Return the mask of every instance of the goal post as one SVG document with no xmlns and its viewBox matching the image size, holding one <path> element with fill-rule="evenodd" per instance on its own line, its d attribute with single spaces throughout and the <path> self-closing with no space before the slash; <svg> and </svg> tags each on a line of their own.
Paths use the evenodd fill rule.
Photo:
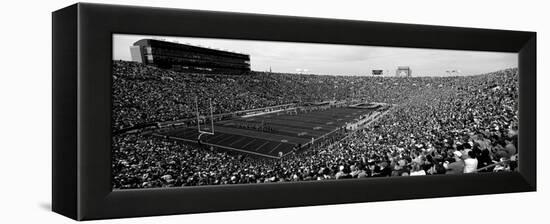
<svg viewBox="0 0 550 224">
<path fill-rule="evenodd" d="M 199 108 L 198 97 L 195 97 L 196 112 L 197 120 L 197 129 L 200 134 L 199 139 L 202 134 L 214 135 L 214 123 L 213 110 L 212 101 L 210 97 L 209 99 L 209 118 L 210 122 L 208 122 L 208 119 L 206 116 L 201 116 Z M 201 129 L 201 117 L 204 123 L 205 126 L 209 124 L 210 127 L 208 127 Z"/>
</svg>

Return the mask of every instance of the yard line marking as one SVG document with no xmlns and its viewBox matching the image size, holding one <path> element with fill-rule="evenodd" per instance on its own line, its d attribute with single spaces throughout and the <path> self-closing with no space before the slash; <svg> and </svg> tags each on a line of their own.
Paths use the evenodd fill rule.
<svg viewBox="0 0 550 224">
<path fill-rule="evenodd" d="M 214 135 L 213 137 L 207 138 L 206 137 L 205 141 L 211 141 L 216 138 L 222 137 L 222 139 L 225 134 L 223 133 L 220 134 Z M 212 135 L 207 135 L 210 136 Z"/>
<path fill-rule="evenodd" d="M 242 135 L 239 139 L 230 144 L 228 145 L 230 146 L 234 146 L 232 145 L 236 144 L 241 141 L 247 138 L 248 137 L 243 136 Z"/>
<path fill-rule="evenodd" d="M 257 151 L 264 146 L 269 143 L 269 141 L 265 141 L 264 143 L 254 150 L 255 151 Z"/>
<path fill-rule="evenodd" d="M 227 135 L 226 137 L 221 139 L 220 141 L 216 141 L 217 143 L 221 143 L 224 142 L 224 141 L 234 137 L 233 135 Z"/>
<path fill-rule="evenodd" d="M 288 135 L 284 135 L 272 133 L 262 132 L 251 130 L 242 129 L 225 127 L 219 127 L 218 129 L 217 127 L 218 133 L 230 133 L 233 135 L 245 136 L 246 137 L 255 138 L 272 141 L 275 140 L 277 141 L 281 139 L 286 139 L 294 143 L 300 143 L 304 141 L 308 141 L 308 139 L 300 138 L 295 136 L 296 132 L 291 132 L 289 131 Z"/>
<path fill-rule="evenodd" d="M 240 148 L 244 148 L 243 149 L 247 146 L 253 142 L 257 140 L 258 139 L 253 139 L 253 140 L 249 142 Z"/>
<path fill-rule="evenodd" d="M 208 143 L 204 143 L 202 144 L 207 145 L 221 148 L 228 149 L 245 153 L 247 153 L 262 156 L 275 159 L 279 159 L 279 157 L 261 153 L 256 153 L 256 152 L 239 149 L 227 146 L 217 145 L 219 144 Z M 197 143 L 197 141 L 193 141 L 191 140 L 174 137 L 169 137 L 172 139 L 174 139 L 184 141 Z M 163 135 L 154 134 L 154 135 L 161 136 Z"/>
<path fill-rule="evenodd" d="M 277 148 L 284 143 L 279 143 L 276 147 L 272 148 L 267 154 L 270 154 Z"/>
</svg>

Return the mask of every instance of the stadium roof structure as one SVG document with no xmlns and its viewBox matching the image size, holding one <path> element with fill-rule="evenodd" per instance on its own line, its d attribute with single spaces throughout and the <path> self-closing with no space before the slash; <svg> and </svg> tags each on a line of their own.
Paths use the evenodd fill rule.
<svg viewBox="0 0 550 224">
<path fill-rule="evenodd" d="M 203 47 L 187 44 L 178 43 L 167 41 L 152 39 L 142 39 L 135 42 L 133 46 L 153 46 L 153 47 L 157 46 L 168 47 L 173 49 L 177 49 L 198 52 L 202 52 L 215 54 L 220 55 L 224 55 L 234 57 L 239 57 L 244 59 L 248 59 L 250 55 L 228 51 L 221 50 L 205 47 Z"/>
<path fill-rule="evenodd" d="M 170 69 L 176 71 L 190 71 L 200 73 L 226 73 L 245 74 L 250 71 L 250 56 L 245 54 L 185 44 L 152 39 L 142 39 L 135 42 L 130 48 L 130 52 L 132 57 L 132 61 L 151 65 L 165 69 Z"/>
</svg>

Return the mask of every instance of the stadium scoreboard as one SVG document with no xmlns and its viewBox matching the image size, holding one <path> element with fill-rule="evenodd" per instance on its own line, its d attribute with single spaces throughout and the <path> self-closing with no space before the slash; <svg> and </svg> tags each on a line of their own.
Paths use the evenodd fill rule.
<svg viewBox="0 0 550 224">
<path fill-rule="evenodd" d="M 383 75 L 383 70 L 372 70 L 372 75 L 376 76 Z"/>
</svg>

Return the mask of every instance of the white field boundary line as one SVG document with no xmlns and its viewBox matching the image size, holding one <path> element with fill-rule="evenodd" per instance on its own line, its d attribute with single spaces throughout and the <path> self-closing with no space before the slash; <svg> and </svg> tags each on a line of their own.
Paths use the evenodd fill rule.
<svg viewBox="0 0 550 224">
<path fill-rule="evenodd" d="M 397 106 L 396 104 L 392 104 L 392 108 L 389 109 L 380 114 L 376 115 L 370 115 L 375 117 L 374 118 L 361 126 L 362 127 L 355 130 L 356 131 L 351 132 L 343 138 L 337 141 L 330 145 L 329 146 L 329 147 L 341 141 L 346 139 L 350 136 L 356 132 L 365 128 L 385 115 L 396 108 Z M 327 136 L 339 130 L 341 127 L 340 128 L 336 128 L 336 129 L 332 131 L 322 135 L 319 137 L 313 140 L 313 142 L 314 142 Z M 303 145 L 302 146 L 303 149 L 306 146 L 311 144 L 311 141 L 309 141 L 309 142 Z M 284 157 L 292 153 L 292 151 L 291 151 L 281 156 Z"/>
<path fill-rule="evenodd" d="M 327 136 L 337 131 L 341 128 L 344 126 L 337 128 L 331 131 L 320 136 L 315 139 L 313 139 L 313 143 L 314 142 Z M 311 144 L 311 141 L 308 141 L 308 142 L 302 145 L 301 148 L 303 148 Z M 284 154 L 283 154 L 281 158 L 286 156 L 292 153 L 294 151 L 290 151 L 288 152 Z"/>
<path fill-rule="evenodd" d="M 260 156 L 265 157 L 276 159 L 279 159 L 279 157 L 275 156 L 268 155 L 239 149 L 227 146 L 224 146 L 216 144 L 205 142 L 201 142 L 201 144 L 212 146 L 225 149 L 237 151 L 245 153 L 252 154 Z M 168 139 L 172 139 L 177 140 L 194 143 L 198 143 L 198 141 L 197 141 L 186 139 L 176 137 L 160 135 L 155 133 L 154 136 L 161 137 L 168 137 Z"/>
<path fill-rule="evenodd" d="M 271 149 L 268 153 L 271 153 L 272 152 L 276 149 L 281 145 L 283 144 L 281 143 L 278 144 L 278 145 Z M 287 154 L 288 154 L 288 153 L 287 152 Z"/>
<path fill-rule="evenodd" d="M 392 108 L 389 109 L 382 113 L 378 115 L 374 118 L 368 122 L 362 125 L 361 128 L 356 129 L 355 131 L 351 132 L 343 138 L 331 144 L 326 147 L 331 147 L 335 144 L 339 143 L 344 140 L 348 138 L 358 131 L 361 130 L 362 130 L 371 125 L 371 124 L 387 114 L 392 111 L 396 109 L 398 105 L 396 104 L 392 104 Z"/>
<path fill-rule="evenodd" d="M 258 116 L 269 114 L 270 114 L 286 111 L 295 109 L 297 108 L 290 108 L 286 109 L 283 109 L 271 111 L 266 112 L 262 112 L 253 114 L 245 115 L 241 116 L 241 118 L 248 118 Z"/>
<path fill-rule="evenodd" d="M 214 119 L 215 118 L 222 117 L 236 114 L 249 112 L 259 110 L 264 110 L 279 107 L 291 106 L 295 106 L 297 104 L 290 103 L 292 104 L 286 104 L 271 106 L 260 108 L 244 110 L 231 112 L 215 114 L 213 114 Z M 185 118 L 173 121 L 159 121 L 158 123 L 163 127 L 171 125 L 176 125 L 185 124 L 183 123 L 190 120 L 194 120 L 197 118 L 195 117 L 188 117 L 190 118 Z M 282 109 L 282 111 L 285 111 L 289 109 L 287 109 Z M 296 108 L 298 107 L 293 107 Z"/>
<path fill-rule="evenodd" d="M 280 140 L 276 140 L 265 138 L 267 137 L 252 135 L 249 133 L 233 133 L 225 131 L 219 131 L 222 133 L 227 133 L 237 135 L 254 138 L 261 139 L 265 140 L 272 141 L 280 142 Z M 296 144 L 300 144 L 300 143 L 296 141 L 295 142 L 296 138 L 300 139 L 299 137 L 282 135 L 278 134 L 268 133 L 267 134 L 281 138 L 281 140 L 286 140 L 288 141 L 288 143 Z M 294 141 L 292 141 L 288 140 L 289 138 L 290 137 L 295 139 L 293 140 Z M 221 129 L 224 130 L 225 127 Z M 233 129 L 238 129 L 236 128 L 235 128 Z M 249 131 L 247 130 L 246 130 L 244 131 Z"/>
<path fill-rule="evenodd" d="M 391 108 L 380 114 L 368 122 L 366 123 L 356 130 L 345 136 L 345 137 L 328 146 L 331 146 L 341 141 L 346 139 L 356 132 L 363 129 L 367 127 L 371 124 L 387 114 L 388 113 L 396 109 L 398 105 L 392 103 L 392 108 Z M 245 153 L 253 154 L 269 158 L 280 159 L 292 153 L 294 151 L 290 151 L 282 155 L 282 157 L 271 156 L 269 155 L 243 150 L 227 146 L 223 146 L 211 143 L 203 142 L 202 144 L 233 150 Z M 198 141 L 169 136 L 161 135 L 154 133 L 153 132 L 152 136 L 163 137 L 167 137 L 170 139 L 182 140 L 187 142 L 198 143 Z M 324 134 L 316 139 L 312 140 L 315 142 L 316 140 L 321 139 L 339 130 L 341 127 L 329 132 Z M 301 146 L 302 148 L 312 143 L 309 142 Z M 247 136 L 250 137 L 252 136 Z"/>
</svg>

